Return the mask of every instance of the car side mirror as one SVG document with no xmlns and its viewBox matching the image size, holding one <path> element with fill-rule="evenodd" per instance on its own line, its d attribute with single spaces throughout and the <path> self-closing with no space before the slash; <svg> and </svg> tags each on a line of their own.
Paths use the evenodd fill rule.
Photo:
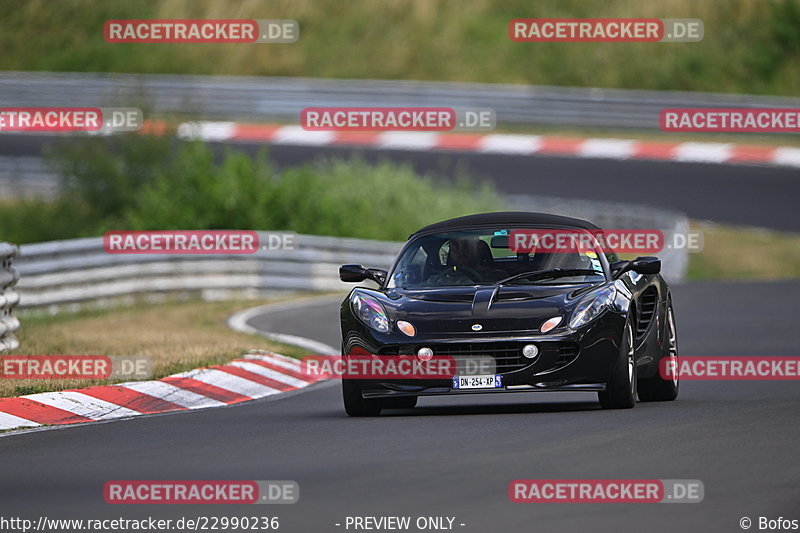
<svg viewBox="0 0 800 533">
<path fill-rule="evenodd" d="M 660 273 L 661 269 L 661 261 L 658 257 L 650 256 L 642 256 L 644 257 L 639 257 L 632 261 L 632 265 L 631 269 L 639 274 L 646 275 L 652 275 Z"/>
<path fill-rule="evenodd" d="M 339 270 L 339 275 L 342 282 L 360 282 L 368 279 L 374 281 L 380 285 L 384 283 L 387 273 L 385 270 L 370 268 L 366 268 L 359 264 L 350 264 L 346 265 L 342 265 Z"/>
<path fill-rule="evenodd" d="M 342 282 L 360 282 L 369 278 L 366 270 L 362 265 L 354 264 L 349 264 L 347 265 L 342 265 L 339 269 L 339 275 Z"/>
<path fill-rule="evenodd" d="M 661 262 L 658 257 L 648 256 L 642 256 L 630 261 L 618 261 L 610 264 L 613 279 L 618 279 L 624 274 L 630 270 L 643 275 L 658 274 L 661 270 Z"/>
</svg>

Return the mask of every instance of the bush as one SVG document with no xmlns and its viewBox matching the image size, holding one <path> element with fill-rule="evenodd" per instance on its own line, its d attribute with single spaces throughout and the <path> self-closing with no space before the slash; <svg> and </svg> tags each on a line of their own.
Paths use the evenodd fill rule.
<svg viewBox="0 0 800 533">
<path fill-rule="evenodd" d="M 54 201 L 46 201 L 38 199 L 26 199 L 17 201 L 7 201 L 0 204 L 0 240 L 18 243 L 27 243 L 89 236 L 98 234 L 97 225 L 97 219 L 89 208 L 80 202 L 76 203 L 61 199 Z"/>
<path fill-rule="evenodd" d="M 430 178 L 417 176 L 410 167 L 385 161 L 373 165 L 359 159 L 343 160 L 327 160 L 275 172 L 264 158 L 254 160 L 242 153 L 229 152 L 218 167 L 214 165 L 212 156 L 203 145 L 194 145 L 185 149 L 176 159 L 174 171 L 160 176 L 142 190 L 135 205 L 127 211 L 125 218 L 130 229 L 199 228 L 265 229 L 293 230 L 301 233 L 381 239 L 405 239 L 410 232 L 423 225 L 442 219 L 469 213 L 496 209 L 500 203 L 488 187 L 475 189 L 467 180 L 455 186 L 436 185 Z"/>
<path fill-rule="evenodd" d="M 63 140 L 44 153 L 51 166 L 61 177 L 64 200 L 84 203 L 98 219 L 112 224 L 120 220 L 120 216 L 136 197 L 137 191 L 154 180 L 156 175 L 167 165 L 175 148 L 174 138 L 129 133 L 114 137 L 93 137 Z"/>
<path fill-rule="evenodd" d="M 132 135 L 108 138 L 87 138 L 57 147 L 49 155 L 52 164 L 63 176 L 64 197 L 54 202 L 24 201 L 11 205 L 0 217 L 1 236 L 19 243 L 100 234 L 108 230 L 223 229 L 290 230 L 302 233 L 393 240 L 402 240 L 419 227 L 443 219 L 476 212 L 497 210 L 502 203 L 489 185 L 478 186 L 465 175 L 448 184 L 415 173 L 411 166 L 385 161 L 372 164 L 358 158 L 321 160 L 304 165 L 276 170 L 265 152 L 254 157 L 240 151 L 229 150 L 218 156 L 202 142 L 178 143 L 170 138 Z"/>
</svg>

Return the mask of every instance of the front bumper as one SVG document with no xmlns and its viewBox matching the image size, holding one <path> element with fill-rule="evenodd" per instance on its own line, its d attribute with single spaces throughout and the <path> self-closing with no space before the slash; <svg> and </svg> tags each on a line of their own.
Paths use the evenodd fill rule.
<svg viewBox="0 0 800 533">
<path fill-rule="evenodd" d="M 510 333 L 488 333 L 426 338 L 411 338 L 379 334 L 357 324 L 344 337 L 343 354 L 351 354 L 367 352 L 377 357 L 387 357 L 416 354 L 420 346 L 432 347 L 435 355 L 451 355 L 457 357 L 488 355 L 496 358 L 497 364 L 496 374 L 502 376 L 503 387 L 499 388 L 471 389 L 452 389 L 452 379 L 362 379 L 352 380 L 366 398 L 403 396 L 454 395 L 488 393 L 536 391 L 604 391 L 617 360 L 626 317 L 620 313 L 608 312 L 591 323 L 575 331 L 566 329 L 552 334 Z M 541 349 L 539 355 L 530 361 L 521 356 L 522 345 L 534 343 Z M 519 354 L 517 363 L 510 357 L 516 345 Z"/>
</svg>

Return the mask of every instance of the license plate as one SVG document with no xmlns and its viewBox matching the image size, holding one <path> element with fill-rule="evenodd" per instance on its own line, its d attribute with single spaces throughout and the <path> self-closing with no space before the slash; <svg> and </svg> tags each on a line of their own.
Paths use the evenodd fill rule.
<svg viewBox="0 0 800 533">
<path fill-rule="evenodd" d="M 453 377 L 452 388 L 457 390 L 466 389 L 472 389 L 503 388 L 502 375 L 474 375 L 472 376 L 457 376 Z"/>
</svg>

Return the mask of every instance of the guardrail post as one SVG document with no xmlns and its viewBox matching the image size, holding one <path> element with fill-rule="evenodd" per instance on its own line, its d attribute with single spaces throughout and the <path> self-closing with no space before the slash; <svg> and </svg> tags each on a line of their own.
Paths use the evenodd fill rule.
<svg viewBox="0 0 800 533">
<path fill-rule="evenodd" d="M 19 320 L 12 315 L 13 308 L 19 301 L 19 295 L 14 289 L 19 277 L 17 270 L 12 265 L 12 261 L 19 251 L 17 246 L 5 242 L 0 242 L 0 354 L 18 347 L 19 343 L 14 334 L 19 327 Z"/>
</svg>

